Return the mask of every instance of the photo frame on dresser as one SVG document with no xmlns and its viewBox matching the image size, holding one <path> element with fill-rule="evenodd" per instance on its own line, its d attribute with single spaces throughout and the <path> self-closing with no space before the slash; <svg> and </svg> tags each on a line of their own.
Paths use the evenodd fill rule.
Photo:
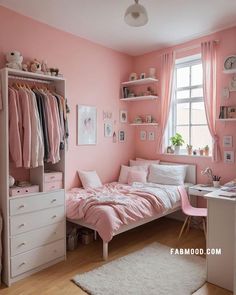
<svg viewBox="0 0 236 295">
<path fill-rule="evenodd" d="M 96 107 L 93 106 L 77 105 L 77 145 L 96 145 L 97 141 L 97 111 Z"/>
</svg>

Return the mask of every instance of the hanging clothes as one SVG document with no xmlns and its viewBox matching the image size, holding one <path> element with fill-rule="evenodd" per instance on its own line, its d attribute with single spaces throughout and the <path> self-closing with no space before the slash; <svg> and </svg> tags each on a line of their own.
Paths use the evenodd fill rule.
<svg viewBox="0 0 236 295">
<path fill-rule="evenodd" d="M 68 137 L 67 132 L 67 126 L 66 103 L 64 98 L 58 94 L 50 92 L 48 89 L 35 87 L 32 89 L 28 86 L 17 86 L 16 88 L 12 87 L 9 87 L 9 135 L 10 154 L 13 161 L 17 167 L 34 168 L 40 166 L 42 166 L 44 161 L 53 163 L 54 164 L 60 161 L 60 149 L 64 149 L 66 138 Z"/>
</svg>

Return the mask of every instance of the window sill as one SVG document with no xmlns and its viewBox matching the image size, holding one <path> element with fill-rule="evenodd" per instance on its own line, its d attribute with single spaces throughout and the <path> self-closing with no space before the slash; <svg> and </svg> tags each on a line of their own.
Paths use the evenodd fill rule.
<svg viewBox="0 0 236 295">
<path fill-rule="evenodd" d="M 210 156 L 195 155 L 181 154 L 179 154 L 164 153 L 161 155 L 170 156 L 181 157 L 196 158 L 203 158 L 210 159 L 212 158 L 211 154 Z"/>
</svg>

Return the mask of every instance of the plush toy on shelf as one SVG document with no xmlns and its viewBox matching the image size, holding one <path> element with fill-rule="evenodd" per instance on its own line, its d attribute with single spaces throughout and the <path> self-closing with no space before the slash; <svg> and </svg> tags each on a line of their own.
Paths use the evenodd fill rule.
<svg viewBox="0 0 236 295">
<path fill-rule="evenodd" d="M 10 68 L 18 70 L 22 70 L 22 65 L 23 57 L 20 52 L 16 51 L 11 51 L 6 54 L 6 58 L 7 62 L 6 65 L 9 69 Z"/>
<path fill-rule="evenodd" d="M 41 69 L 41 63 L 36 59 L 34 59 L 30 64 L 29 70 L 34 73 L 42 74 L 43 73 Z"/>
</svg>

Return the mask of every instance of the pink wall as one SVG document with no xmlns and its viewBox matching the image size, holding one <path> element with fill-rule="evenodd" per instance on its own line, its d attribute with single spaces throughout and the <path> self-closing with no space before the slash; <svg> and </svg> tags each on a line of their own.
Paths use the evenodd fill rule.
<svg viewBox="0 0 236 295">
<path fill-rule="evenodd" d="M 69 122 L 70 134 L 66 168 L 67 176 L 67 187 L 78 185 L 77 169 L 96 169 L 103 182 L 111 181 L 116 179 L 118 174 L 121 163 L 125 163 L 134 156 L 134 145 L 133 130 L 126 124 L 121 125 L 119 122 L 119 109 L 127 109 L 127 105 L 119 103 L 120 81 L 125 79 L 133 68 L 133 59 L 126 55 L 98 45 L 78 37 L 74 36 L 28 18 L 0 6 L 0 18 L 1 22 L 0 31 L 0 68 L 4 67 L 5 63 L 4 55 L 7 51 L 14 50 L 19 50 L 26 59 L 31 59 L 35 58 L 47 60 L 48 64 L 52 66 L 57 66 L 64 75 L 66 79 L 67 95 L 71 112 L 69 115 Z M 76 104 L 92 105 L 97 107 L 98 123 L 97 136 L 97 146 L 76 146 Z M 104 138 L 103 133 L 103 126 L 102 111 L 112 111 L 114 120 L 116 120 L 115 131 L 124 128 L 128 134 L 128 138 L 126 143 L 112 143 L 112 138 Z"/>
<path fill-rule="evenodd" d="M 209 158 L 163 155 L 157 155 L 156 150 L 156 143 L 148 141 L 140 141 L 139 136 L 139 131 L 142 129 L 137 129 L 136 134 L 136 156 L 150 158 L 161 158 L 162 160 L 169 161 L 187 163 L 193 163 L 197 165 L 197 182 L 203 182 L 207 180 L 201 176 L 200 171 L 207 166 L 209 166 L 213 168 L 214 173 L 222 175 L 222 181 L 224 182 L 236 177 L 236 164 L 226 164 L 222 161 L 213 164 L 210 158 Z M 226 87 L 233 75 L 227 75 L 222 72 L 224 59 L 227 55 L 236 54 L 236 27 L 231 29 L 226 30 L 201 38 L 195 40 L 169 49 L 174 49 L 187 48 L 200 43 L 202 41 L 211 39 L 220 41 L 219 46 L 217 80 L 217 108 L 219 109 L 220 104 L 225 102 L 221 98 L 221 92 L 222 88 Z M 135 58 L 135 72 L 139 73 L 144 72 L 148 72 L 149 67 L 157 67 L 157 76 L 160 77 L 160 59 L 162 51 L 157 51 L 141 56 Z M 160 101 L 155 102 L 141 102 L 132 109 L 130 116 L 134 117 L 141 114 L 152 114 L 158 120 L 160 117 Z M 227 150 L 236 150 L 236 123 L 232 122 L 223 123 L 221 122 L 217 122 L 217 130 L 220 138 L 221 148 L 223 152 L 222 141 L 224 135 L 233 135 L 234 147 Z M 177 53 L 177 58 L 198 53 L 200 52 L 200 48 L 189 51 L 184 51 Z M 236 92 L 231 92 L 230 98 L 226 103 L 230 105 L 236 105 Z M 160 84 L 159 82 L 158 91 L 161 98 L 160 88 Z M 152 130 L 149 126 L 147 129 Z"/>
</svg>

